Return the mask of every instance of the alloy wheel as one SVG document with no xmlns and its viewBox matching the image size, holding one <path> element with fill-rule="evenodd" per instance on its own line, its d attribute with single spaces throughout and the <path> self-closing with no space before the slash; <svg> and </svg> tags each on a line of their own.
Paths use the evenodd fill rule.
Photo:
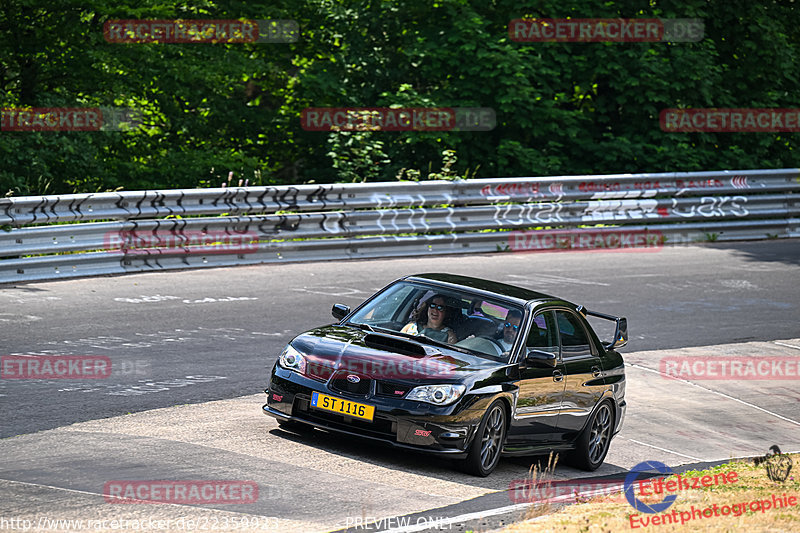
<svg viewBox="0 0 800 533">
<path fill-rule="evenodd" d="M 607 404 L 603 403 L 599 408 L 593 421 L 589 438 L 589 458 L 592 463 L 596 463 L 604 456 L 610 440 L 611 426 L 611 410 Z"/>
<path fill-rule="evenodd" d="M 505 425 L 505 412 L 501 406 L 496 405 L 489 414 L 487 420 L 481 440 L 481 449 L 480 453 L 481 463 L 484 468 L 489 469 L 495 463 L 500 451 Z"/>
</svg>

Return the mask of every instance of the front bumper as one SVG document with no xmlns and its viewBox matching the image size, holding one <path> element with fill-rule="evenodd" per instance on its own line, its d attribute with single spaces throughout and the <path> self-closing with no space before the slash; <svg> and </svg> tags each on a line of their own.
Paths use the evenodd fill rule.
<svg viewBox="0 0 800 533">
<path fill-rule="evenodd" d="M 349 395 L 338 390 L 332 390 L 327 384 L 275 366 L 267 393 L 267 402 L 262 409 L 264 413 L 282 421 L 292 421 L 306 424 L 325 430 L 365 438 L 400 448 L 445 455 L 456 458 L 466 456 L 466 450 L 474 435 L 485 409 L 482 401 L 470 401 L 466 397 L 449 406 L 439 406 L 394 398 L 385 398 L 372 395 L 363 396 Z M 374 418 L 372 422 L 314 408 L 310 404 L 313 391 L 375 406 Z"/>
</svg>

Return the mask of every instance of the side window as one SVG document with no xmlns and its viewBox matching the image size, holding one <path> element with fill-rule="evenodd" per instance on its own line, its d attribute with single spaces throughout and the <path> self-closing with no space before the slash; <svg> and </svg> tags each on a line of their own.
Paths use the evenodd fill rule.
<svg viewBox="0 0 800 533">
<path fill-rule="evenodd" d="M 539 350 L 558 355 L 559 351 L 556 332 L 555 322 L 552 311 L 546 311 L 536 315 L 527 336 L 526 347 Z"/>
<path fill-rule="evenodd" d="M 565 311 L 556 311 L 556 319 L 561 340 L 562 356 L 565 358 L 572 356 L 591 354 L 591 348 L 584 329 L 578 318 L 570 313 Z"/>
</svg>

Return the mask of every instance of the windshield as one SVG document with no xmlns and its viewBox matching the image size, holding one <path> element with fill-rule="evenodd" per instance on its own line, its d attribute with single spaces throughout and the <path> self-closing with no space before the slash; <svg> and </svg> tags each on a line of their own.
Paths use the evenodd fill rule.
<svg viewBox="0 0 800 533">
<path fill-rule="evenodd" d="M 466 291 L 458 291 L 402 281 L 394 284 L 370 300 L 349 319 L 349 324 L 366 325 L 377 331 L 386 331 L 408 336 L 423 337 L 470 352 L 485 358 L 497 361 L 507 360 L 508 354 L 518 334 L 523 315 L 522 309 L 502 300 L 489 298 Z"/>
</svg>

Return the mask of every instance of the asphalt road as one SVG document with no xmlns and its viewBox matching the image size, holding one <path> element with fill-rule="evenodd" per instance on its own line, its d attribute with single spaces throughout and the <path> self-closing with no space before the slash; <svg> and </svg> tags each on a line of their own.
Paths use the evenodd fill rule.
<svg viewBox="0 0 800 533">
<path fill-rule="evenodd" d="M 438 271 L 470 275 L 521 285 L 581 303 L 594 310 L 628 316 L 631 340 L 625 352 L 800 337 L 798 306 L 800 292 L 800 239 L 668 248 L 653 252 L 580 252 L 504 254 L 272 265 L 146 274 L 0 286 L 0 354 L 100 355 L 110 358 L 113 370 L 110 378 L 80 381 L 0 380 L 3 438 L 85 421 L 156 408 L 237 397 L 262 391 L 277 354 L 296 333 L 331 321 L 330 308 L 335 301 L 355 306 L 375 291 L 404 274 Z"/>
<path fill-rule="evenodd" d="M 664 357 L 755 356 L 797 357 L 800 352 L 798 311 L 800 240 L 671 248 L 649 253 L 604 253 L 500 254 L 336 263 L 293 264 L 135 275 L 0 287 L 0 355 L 92 355 L 109 357 L 113 367 L 109 378 L 83 381 L 0 379 L 2 426 L 0 477 L 0 518 L 31 521 L 33 531 L 114 529 L 111 519 L 147 521 L 149 531 L 329 531 L 341 528 L 363 531 L 363 523 L 373 521 L 373 530 L 449 519 L 444 530 L 491 529 L 520 518 L 528 505 L 516 503 L 508 489 L 526 478 L 536 458 L 504 459 L 490 478 L 477 478 L 457 472 L 449 462 L 425 455 L 405 453 L 322 432 L 302 437 L 279 429 L 274 420 L 260 413 L 266 377 L 280 350 L 297 332 L 331 321 L 329 308 L 334 301 L 354 305 L 393 279 L 409 273 L 440 271 L 479 276 L 526 286 L 584 304 L 590 309 L 628 316 L 631 338 L 626 353 L 628 416 L 598 475 L 619 475 L 644 460 L 659 460 L 679 471 L 732 457 L 762 454 L 773 443 L 788 451 L 800 450 L 800 424 L 795 413 L 800 394 L 796 381 L 675 381 L 658 372 Z M 246 480 L 259 485 L 258 501 L 239 505 L 114 504 L 103 500 L 104 486 L 111 480 Z M 554 478 L 576 481 L 587 474 L 558 465 Z M 105 525 L 63 525 L 53 520 L 106 520 Z"/>
<path fill-rule="evenodd" d="M 275 420 L 260 414 L 263 393 L 225 400 L 165 408 L 69 425 L 61 428 L 0 440 L 0 518 L 28 521 L 31 531 L 181 531 L 228 532 L 237 530 L 309 533 L 346 529 L 355 532 L 417 529 L 440 524 L 438 531 L 489 531 L 520 518 L 533 505 L 524 500 L 532 495 L 536 504 L 545 498 L 557 505 L 577 491 L 597 490 L 596 476 L 613 477 L 619 490 L 628 470 L 643 461 L 659 461 L 680 472 L 722 462 L 729 458 L 761 455 L 775 443 L 785 452 L 800 450 L 800 425 L 795 408 L 800 398 L 796 380 L 673 380 L 658 372 L 662 358 L 688 358 L 702 361 L 711 356 L 744 357 L 755 354 L 800 360 L 800 338 L 631 353 L 626 370 L 628 411 L 622 432 L 613 440 L 604 464 L 592 475 L 559 464 L 551 474 L 561 488 L 558 495 L 519 492 L 518 488 L 530 478 L 530 467 L 547 461 L 534 457 L 503 458 L 493 474 L 483 479 L 462 473 L 448 461 L 427 455 L 404 452 L 355 439 L 316 431 L 302 436 L 279 429 Z M 124 504 L 104 499 L 107 484 L 147 481 L 160 485 L 165 480 L 237 480 L 258 485 L 258 498 L 238 505 L 225 501 L 171 504 L 139 502 Z M 740 525 L 750 529 L 759 519 L 759 513 Z M 148 525 L 113 527 L 131 520 Z M 764 473 L 762 483 L 775 485 Z M 72 520 L 70 528 L 59 521 Z"/>
</svg>

